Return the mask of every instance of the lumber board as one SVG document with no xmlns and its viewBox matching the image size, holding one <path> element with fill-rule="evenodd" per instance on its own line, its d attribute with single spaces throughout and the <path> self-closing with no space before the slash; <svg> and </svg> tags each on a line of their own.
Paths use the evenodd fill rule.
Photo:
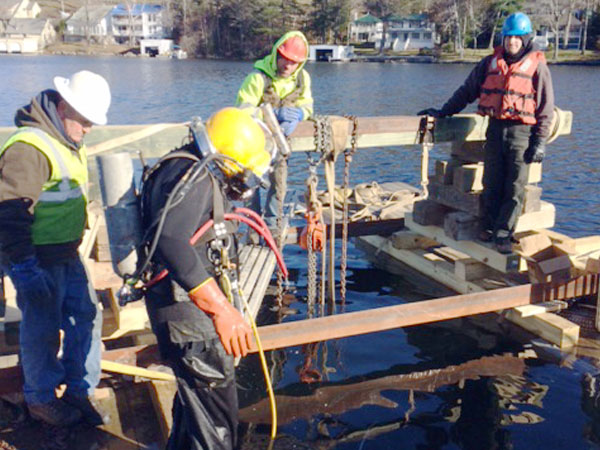
<svg viewBox="0 0 600 450">
<path fill-rule="evenodd" d="M 177 391 L 177 385 L 175 381 L 171 381 L 151 380 L 148 386 L 149 392 L 160 428 L 163 446 L 166 445 L 172 425 L 173 416 L 172 413 L 173 400 Z"/>
<path fill-rule="evenodd" d="M 454 264 L 454 273 L 459 279 L 467 281 L 475 280 L 483 278 L 494 274 L 495 270 L 481 262 L 469 257 L 466 259 L 456 260 Z"/>
<path fill-rule="evenodd" d="M 143 150 L 146 157 L 155 157 L 164 154 L 182 142 L 190 134 L 185 123 L 156 123 L 158 124 L 94 126 L 85 139 L 91 156 L 104 151 L 126 150 L 131 153 Z M 377 116 L 377 117 L 357 117 L 358 148 L 413 145 L 419 143 L 419 130 L 422 116 Z M 474 114 L 458 114 L 451 117 L 435 120 L 434 142 L 467 141 L 484 141 L 489 118 Z M 310 121 L 302 121 L 290 137 L 292 151 L 301 151 L 314 150 L 314 123 Z M 565 135 L 571 132 L 572 112 L 559 110 L 560 119 L 556 135 Z M 13 127 L 0 127 L 0 141 L 4 141 L 16 129 Z M 351 147 L 352 122 L 347 119 L 348 127 L 346 149 Z"/>
<path fill-rule="evenodd" d="M 412 219 L 412 214 L 407 214 L 405 218 L 406 227 L 413 231 L 435 240 L 441 244 L 448 246 L 467 254 L 472 257 L 501 272 L 505 273 L 518 270 L 520 257 L 515 254 L 504 255 L 497 252 L 491 245 L 473 241 L 457 241 L 447 236 L 444 232 L 443 228 L 434 226 L 423 226 L 415 223 Z"/>
<path fill-rule="evenodd" d="M 376 256 L 383 253 L 392 257 L 394 261 L 400 261 L 432 279 L 458 292 L 465 293 L 486 291 L 485 284 L 463 280 L 434 263 L 423 258 L 416 258 L 414 252 L 399 251 L 391 246 L 390 240 L 380 237 L 372 236 L 360 238 L 360 242 L 365 242 L 376 250 Z M 512 320 L 512 315 L 505 316 L 509 320 L 537 335 L 542 336 L 554 344 L 561 346 L 569 346 L 576 338 L 572 323 L 568 321 L 564 322 L 554 320 L 554 314 L 543 314 L 535 315 L 518 313 L 521 321 Z M 600 275 L 596 274 L 578 277 L 567 282 L 544 285 L 535 285 L 541 291 L 536 294 L 538 302 L 548 302 L 580 297 L 590 295 L 595 295 L 598 291 L 598 286 Z M 560 327 L 565 328 L 563 333 Z"/>
<path fill-rule="evenodd" d="M 416 249 L 411 250 L 394 248 L 389 239 L 386 239 L 379 236 L 367 236 L 360 239 L 361 243 L 367 244 L 370 248 L 368 250 L 370 254 L 373 258 L 378 258 L 382 253 L 390 256 L 393 260 L 405 265 L 432 279 L 456 292 L 464 293 L 481 291 L 482 288 L 469 280 L 462 280 L 455 276 L 455 269 L 451 264 L 444 260 L 445 264 L 441 264 L 439 255 L 436 261 L 424 250 Z M 363 244 L 359 247 L 367 251 Z"/>
<path fill-rule="evenodd" d="M 421 235 L 410 231 L 405 229 L 396 232 L 390 237 L 392 244 L 395 248 L 408 250 L 411 249 L 419 248 L 423 249 L 429 247 L 438 246 L 439 244 L 434 240 Z"/>
<path fill-rule="evenodd" d="M 106 360 L 101 360 L 101 368 L 103 371 L 117 373 L 132 376 L 137 376 L 154 380 L 175 381 L 175 376 L 169 373 L 161 372 L 154 370 L 150 370 L 142 367 Z"/>
<path fill-rule="evenodd" d="M 559 346 L 561 349 L 570 348 L 577 344 L 579 337 L 580 327 L 572 322 L 557 315 L 550 313 L 544 313 L 537 315 L 528 317 L 524 317 L 514 310 L 508 310 L 504 312 L 506 318 L 512 322 L 525 328 L 546 340 Z M 536 319 L 538 325 L 532 329 L 531 326 L 532 324 L 531 319 Z"/>
</svg>

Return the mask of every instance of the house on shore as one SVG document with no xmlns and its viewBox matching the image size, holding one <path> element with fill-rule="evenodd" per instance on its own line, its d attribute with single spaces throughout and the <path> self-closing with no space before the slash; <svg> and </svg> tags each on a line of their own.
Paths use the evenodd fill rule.
<svg viewBox="0 0 600 450">
<path fill-rule="evenodd" d="M 425 14 L 412 14 L 408 16 L 390 15 L 380 19 L 368 13 L 352 22 L 349 26 L 350 41 L 358 46 L 389 49 L 395 51 L 417 50 L 425 48 L 430 49 L 434 47 L 438 39 L 435 29 L 435 24 L 429 20 Z"/>
<path fill-rule="evenodd" d="M 114 7 L 112 11 L 112 34 L 117 43 L 125 43 L 129 42 L 140 44 L 141 39 L 159 39 L 168 38 L 170 34 L 170 30 L 166 25 L 166 13 L 164 9 L 161 5 L 149 4 L 143 4 L 125 5 L 121 4 Z"/>
<path fill-rule="evenodd" d="M 32 19 L 37 18 L 41 11 L 41 7 L 36 1 L 28 0 L 0 0 L 0 23 L 7 23 L 12 19 Z"/>
<path fill-rule="evenodd" d="M 3 31 L 0 35 L 0 53 L 36 53 L 40 51 L 50 43 L 54 42 L 56 38 L 56 33 L 49 19 L 35 18 L 37 19 L 12 19 L 5 27 Z"/>
<path fill-rule="evenodd" d="M 100 43 L 115 42 L 112 33 L 112 14 L 113 6 L 109 5 L 98 5 L 94 6 L 84 6 L 77 10 L 66 22 L 64 33 L 64 42 L 76 42 L 88 40 Z"/>
<path fill-rule="evenodd" d="M 337 45 L 315 44 L 317 45 L 310 45 L 309 52 L 308 61 L 324 61 L 328 62 L 341 61 L 349 61 L 355 56 L 353 50 L 353 46 Z"/>
<path fill-rule="evenodd" d="M 29 0 L 0 0 L 0 53 L 36 53 L 40 51 L 50 43 L 54 42 L 56 38 L 56 33 L 52 24 L 48 18 L 38 18 L 41 8 L 37 2 Z"/>
</svg>

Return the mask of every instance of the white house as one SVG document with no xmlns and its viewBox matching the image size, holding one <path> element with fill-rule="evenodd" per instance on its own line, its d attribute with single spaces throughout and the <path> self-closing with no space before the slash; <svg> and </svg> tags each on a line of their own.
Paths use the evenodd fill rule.
<svg viewBox="0 0 600 450">
<path fill-rule="evenodd" d="M 112 33 L 115 39 L 119 43 L 125 43 L 132 39 L 137 43 L 142 39 L 159 39 L 168 37 L 170 32 L 164 25 L 163 17 L 164 13 L 164 9 L 161 5 L 147 4 L 135 4 L 130 6 L 121 4 L 112 9 Z"/>
<path fill-rule="evenodd" d="M 309 54 L 308 61 L 348 61 L 354 57 L 353 46 L 335 45 L 310 45 L 309 50 Z"/>
<path fill-rule="evenodd" d="M 31 0 L 0 0 L 0 21 L 8 21 L 12 19 L 32 19 L 37 18 L 41 11 L 40 5 L 36 2 Z"/>
<path fill-rule="evenodd" d="M 387 25 L 385 48 L 390 48 L 395 51 L 402 51 L 414 49 L 433 48 L 436 41 L 435 25 L 423 14 L 413 14 L 406 17 L 398 16 L 389 16 L 384 19 Z"/>
<path fill-rule="evenodd" d="M 108 40 L 113 40 L 112 35 L 112 14 L 113 6 L 109 5 L 99 5 L 95 6 L 85 6 L 76 11 L 67 21 L 64 33 L 64 38 L 66 42 L 74 42 L 83 40 L 89 37 L 97 42 L 104 42 Z"/>
<path fill-rule="evenodd" d="M 374 43 L 381 40 L 383 31 L 383 24 L 382 20 L 368 13 L 368 14 L 357 19 L 350 23 L 349 28 L 350 41 L 358 43 Z"/>
<path fill-rule="evenodd" d="M 385 27 L 385 40 L 383 47 L 397 51 L 426 48 L 433 48 L 436 42 L 437 38 L 435 31 L 435 24 L 429 21 L 426 15 L 422 14 L 415 14 L 404 17 L 404 16 L 391 15 L 381 19 L 368 14 L 350 23 L 349 27 L 350 41 L 357 43 L 372 43 L 374 47 L 380 48 L 382 43 Z"/>
<path fill-rule="evenodd" d="M 12 19 L 6 26 L 3 32 L 0 36 L 0 53 L 35 53 L 40 51 L 48 44 L 52 42 L 56 39 L 56 33 L 49 19 Z"/>
</svg>

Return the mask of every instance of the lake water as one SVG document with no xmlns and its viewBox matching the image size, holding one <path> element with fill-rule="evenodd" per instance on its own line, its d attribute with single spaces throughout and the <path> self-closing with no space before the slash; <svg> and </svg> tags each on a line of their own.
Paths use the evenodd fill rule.
<svg viewBox="0 0 600 450">
<path fill-rule="evenodd" d="M 279 432 L 290 448 L 347 449 L 480 449 L 503 448 L 526 449 L 574 449 L 597 448 L 600 438 L 598 401 L 588 395 L 597 370 L 595 360 L 569 359 L 538 339 L 534 342 L 514 328 L 498 322 L 492 315 L 348 338 L 311 347 L 292 348 L 270 354 L 279 402 Z M 114 95 L 108 123 L 123 124 L 184 121 L 195 115 L 206 117 L 216 109 L 233 103 L 238 88 L 252 64 L 248 62 L 136 59 L 114 57 L 10 56 L 0 56 L 0 65 L 4 87 L 0 100 L 0 126 L 11 126 L 14 111 L 51 82 L 54 75 L 66 76 L 85 67 L 107 77 Z M 600 129 L 596 116 L 600 102 L 600 68 L 551 65 L 557 107 L 574 112 L 573 134 L 558 139 L 547 148 L 542 186 L 544 199 L 557 205 L 556 230 L 575 237 L 597 234 L 600 228 L 598 182 Z M 410 115 L 426 107 L 439 107 L 465 79 L 473 65 L 385 64 L 317 64 L 310 64 L 316 113 L 361 116 Z M 401 301 L 430 298 L 437 291 L 429 284 L 375 270 L 351 244 L 349 248 L 347 311 L 392 305 Z M 420 150 L 414 147 L 359 150 L 351 170 L 352 184 L 369 181 L 404 181 L 416 185 L 419 180 Z M 242 408 L 265 397 L 265 392 L 257 359 L 251 356 L 238 369 Z M 289 247 L 285 255 L 301 297 L 306 291 L 306 261 L 298 248 Z M 268 425 L 259 425 L 266 412 L 257 404 L 252 421 L 256 423 L 247 434 L 245 448 L 258 448 L 256 441 L 268 435 Z M 305 173 L 304 155 L 294 155 L 291 187 L 301 189 Z M 449 366 L 489 375 L 460 382 L 448 374 L 457 372 Z M 301 367 L 317 369 L 323 380 L 310 384 L 300 382 Z M 300 312 L 286 320 L 302 319 L 306 314 L 305 304 L 299 301 L 290 305 Z M 431 392 L 411 381 L 410 373 L 416 380 L 428 380 L 436 389 Z M 433 158 L 445 157 L 445 152 L 436 148 Z M 528 353 L 532 358 L 514 358 Z"/>
</svg>

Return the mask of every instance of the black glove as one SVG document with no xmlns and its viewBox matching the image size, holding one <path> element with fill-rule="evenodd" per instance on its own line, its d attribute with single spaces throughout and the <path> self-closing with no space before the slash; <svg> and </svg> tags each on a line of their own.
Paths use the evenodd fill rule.
<svg viewBox="0 0 600 450">
<path fill-rule="evenodd" d="M 447 116 L 441 110 L 433 108 L 429 108 L 420 111 L 416 114 L 420 116 L 425 115 L 427 115 L 436 118 L 441 118 Z"/>
<path fill-rule="evenodd" d="M 529 145 L 523 156 L 525 163 L 530 164 L 534 162 L 537 163 L 542 162 L 545 154 L 545 143 L 542 141 L 532 140 Z"/>
</svg>

